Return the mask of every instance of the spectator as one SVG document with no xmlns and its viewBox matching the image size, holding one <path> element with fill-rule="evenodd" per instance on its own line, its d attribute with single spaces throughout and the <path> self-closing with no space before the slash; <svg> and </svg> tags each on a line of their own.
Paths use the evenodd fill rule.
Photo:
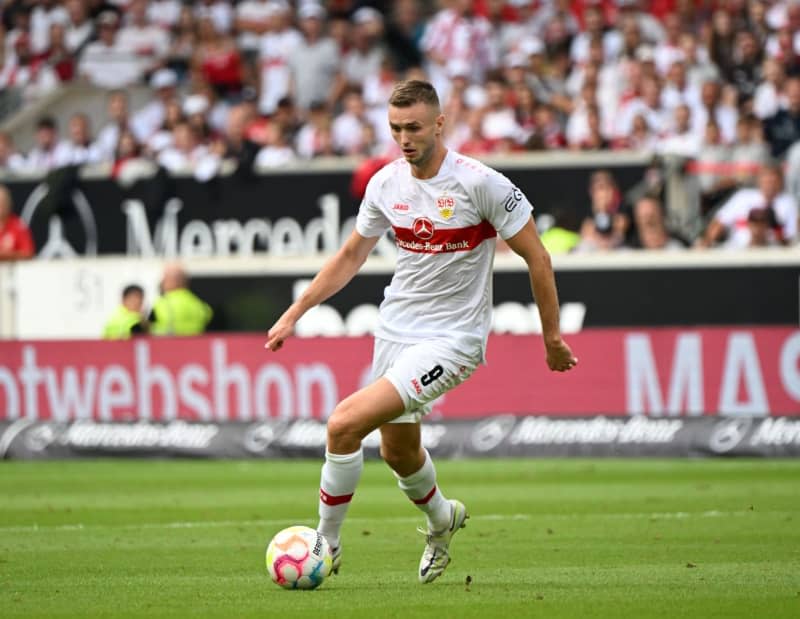
<svg viewBox="0 0 800 619">
<path fill-rule="evenodd" d="M 37 121 L 35 137 L 35 146 L 28 154 L 26 160 L 26 168 L 28 171 L 41 173 L 46 172 L 53 168 L 57 165 L 55 156 L 58 143 L 58 130 L 54 118 L 45 116 L 41 118 Z"/>
<path fill-rule="evenodd" d="M 581 32 L 573 38 L 570 47 L 570 57 L 577 66 L 587 63 L 590 59 L 590 45 L 593 40 L 599 40 L 603 61 L 615 61 L 621 52 L 623 44 L 622 36 L 617 29 L 606 29 L 601 7 L 596 4 L 589 4 L 584 11 L 584 26 Z"/>
<path fill-rule="evenodd" d="M 387 34 L 387 44 L 390 48 L 394 63 L 398 70 L 403 71 L 411 67 L 422 66 L 421 42 L 426 26 L 422 19 L 419 0 L 397 0 L 391 3 L 392 8 L 391 19 L 388 25 Z"/>
<path fill-rule="evenodd" d="M 31 53 L 29 36 L 25 33 L 16 38 L 13 57 L 7 57 L 0 71 L 0 91 L 15 88 L 21 90 L 23 98 L 28 100 L 41 97 L 51 92 L 57 88 L 59 80 L 56 74 L 44 60 L 35 58 Z"/>
<path fill-rule="evenodd" d="M 24 172 L 26 164 L 24 156 L 17 152 L 15 148 L 12 136 L 6 132 L 0 132 L 0 173 L 4 174 Z"/>
<path fill-rule="evenodd" d="M 32 258 L 36 250 L 28 227 L 18 216 L 13 213 L 13 204 L 12 197 L 9 191 L 4 185 L 0 185 L 0 262 Z"/>
<path fill-rule="evenodd" d="M 275 14 L 278 10 L 276 0 L 244 0 L 235 7 L 235 27 L 238 34 L 237 39 L 237 45 L 247 63 L 254 64 L 259 51 L 261 37 L 271 29 Z"/>
<path fill-rule="evenodd" d="M 686 65 L 683 61 L 676 61 L 670 67 L 667 72 L 663 88 L 661 94 L 661 103 L 666 110 L 674 111 L 676 107 L 683 104 L 691 106 L 694 110 L 700 103 L 700 89 L 688 80 Z M 702 136 L 698 134 L 698 139 Z"/>
<path fill-rule="evenodd" d="M 515 109 L 509 103 L 509 97 L 506 83 L 501 74 L 495 73 L 488 78 L 486 85 L 487 104 L 483 109 L 481 129 L 481 135 L 494 145 L 502 140 L 516 140 L 522 138 L 522 131 L 516 121 Z"/>
<path fill-rule="evenodd" d="M 108 123 L 99 131 L 95 143 L 102 154 L 103 160 L 108 160 L 112 159 L 117 148 L 121 132 L 129 128 L 129 120 L 128 97 L 126 91 L 118 90 L 110 93 L 107 100 L 107 111 Z"/>
<path fill-rule="evenodd" d="M 548 214 L 539 215 L 536 219 L 536 223 L 539 230 L 542 243 L 551 255 L 564 254 L 573 251 L 580 241 L 580 236 L 576 231 L 578 227 L 578 221 L 574 210 L 557 206 Z"/>
<path fill-rule="evenodd" d="M 631 99 L 620 108 L 616 121 L 616 137 L 623 140 L 633 132 L 635 118 L 640 116 L 644 118 L 650 131 L 658 135 L 664 133 L 669 125 L 669 111 L 662 107 L 661 87 L 657 78 L 653 77 L 645 77 L 642 81 L 641 95 Z"/>
<path fill-rule="evenodd" d="M 483 135 L 482 130 L 483 114 L 483 110 L 478 109 L 474 109 L 467 112 L 466 124 L 467 130 L 461 137 L 462 141 L 459 148 L 459 152 L 463 154 L 478 157 L 491 153 L 494 147 L 494 143 Z"/>
<path fill-rule="evenodd" d="M 322 101 L 312 104 L 309 111 L 308 120 L 300 129 L 296 137 L 295 146 L 298 156 L 309 159 L 326 154 L 332 154 L 337 153 L 333 144 L 331 127 L 332 119 L 327 107 Z"/>
<path fill-rule="evenodd" d="M 342 72 L 345 83 L 363 88 L 368 78 L 374 78 L 380 74 L 383 62 L 386 57 L 386 51 L 381 42 L 384 31 L 383 18 L 378 11 L 370 7 L 362 7 L 355 12 L 352 17 L 353 26 L 351 47 L 344 54 L 342 58 Z"/>
<path fill-rule="evenodd" d="M 189 70 L 197 39 L 194 15 L 191 7 L 185 5 L 180 7 L 178 18 L 167 55 L 166 66 L 183 79 Z"/>
<path fill-rule="evenodd" d="M 288 62 L 291 73 L 292 95 L 298 107 L 305 112 L 314 101 L 326 101 L 332 108 L 336 102 L 336 89 L 340 65 L 340 52 L 334 40 L 323 35 L 326 12 L 321 6 L 311 1 L 301 6 L 298 12 L 303 39 L 303 43 L 290 51 Z"/>
<path fill-rule="evenodd" d="M 767 58 L 763 64 L 763 72 L 764 80 L 756 87 L 753 104 L 753 112 L 760 119 L 765 119 L 774 115 L 787 104 L 784 90 L 784 86 L 786 77 L 783 65 L 773 58 Z"/>
<path fill-rule="evenodd" d="M 78 68 L 78 73 L 92 84 L 101 88 L 111 89 L 122 88 L 138 82 L 142 78 L 144 68 L 133 47 L 123 43 L 118 33 L 119 19 L 117 13 L 110 11 L 105 11 L 98 16 L 97 21 L 98 40 L 92 42 L 87 45 L 81 57 Z"/>
<path fill-rule="evenodd" d="M 217 95 L 221 97 L 234 98 L 240 93 L 243 82 L 243 74 L 241 57 L 236 47 L 233 38 L 216 30 L 213 22 L 209 17 L 198 19 L 198 43 L 193 59 L 193 66 L 212 87 Z"/>
<path fill-rule="evenodd" d="M 672 126 L 670 130 L 666 132 L 664 136 L 658 139 L 656 149 L 660 154 L 677 156 L 689 159 L 696 158 L 699 152 L 701 140 L 692 129 L 691 122 L 691 108 L 685 104 L 680 104 L 674 109 Z"/>
<path fill-rule="evenodd" d="M 112 155 L 113 162 L 111 176 L 116 179 L 120 179 L 137 178 L 142 166 L 134 166 L 131 162 L 141 162 L 142 158 L 142 149 L 133 132 L 124 127 L 119 134 L 117 145 Z"/>
<path fill-rule="evenodd" d="M 747 217 L 747 227 L 750 238 L 748 247 L 774 247 L 782 245 L 776 236 L 773 232 L 778 226 L 773 209 L 763 208 L 757 208 L 750 211 Z"/>
<path fill-rule="evenodd" d="M 678 239 L 670 235 L 666 227 L 663 208 L 660 201 L 655 197 L 644 196 L 637 201 L 634 207 L 633 216 L 636 240 L 634 247 L 649 250 L 670 250 L 681 249 L 685 247 Z"/>
<path fill-rule="evenodd" d="M 785 82 L 786 107 L 764 120 L 764 131 L 771 148 L 772 157 L 782 157 L 791 145 L 800 139 L 800 77 L 792 77 Z"/>
<path fill-rule="evenodd" d="M 293 162 L 296 158 L 295 151 L 291 148 L 286 132 L 279 123 L 273 122 L 267 126 L 265 139 L 265 144 L 258 153 L 255 162 L 256 168 L 271 168 L 283 166 Z"/>
<path fill-rule="evenodd" d="M 702 84 L 700 102 L 692 111 L 693 129 L 699 136 L 710 120 L 714 121 L 719 128 L 722 141 L 729 145 L 735 138 L 735 132 L 738 115 L 737 110 L 721 101 L 721 84 L 716 81 L 708 81 Z"/>
<path fill-rule="evenodd" d="M 291 24 L 291 11 L 288 5 L 281 2 L 273 6 L 273 11 L 267 32 L 261 37 L 259 50 L 260 68 L 260 91 L 259 108 L 262 114 L 269 115 L 275 111 L 278 101 L 290 95 L 291 86 L 291 72 L 289 64 L 289 58 L 303 43 L 303 36 Z"/>
<path fill-rule="evenodd" d="M 148 326 L 144 311 L 144 291 L 142 287 L 136 284 L 130 284 L 123 289 L 121 303 L 115 310 L 104 327 L 102 338 L 112 340 L 122 340 L 147 333 Z"/>
<path fill-rule="evenodd" d="M 353 155 L 362 151 L 362 129 L 364 125 L 372 123 L 367 116 L 367 112 L 360 88 L 349 88 L 344 96 L 343 111 L 333 121 L 331 129 L 334 149 L 346 155 Z"/>
<path fill-rule="evenodd" d="M 550 149 L 558 149 L 566 147 L 566 138 L 561 127 L 555 107 L 542 103 L 537 107 L 536 114 L 536 134 L 529 139 L 529 143 L 534 136 L 536 141 L 541 144 L 543 148 Z"/>
<path fill-rule="evenodd" d="M 160 69 L 153 74 L 150 80 L 150 87 L 155 91 L 156 97 L 135 113 L 131 121 L 131 128 L 140 143 L 146 143 L 153 134 L 163 125 L 166 113 L 166 106 L 168 102 L 174 99 L 176 95 L 177 75 L 171 69 Z"/>
<path fill-rule="evenodd" d="M 56 167 L 97 163 L 103 160 L 103 153 L 99 146 L 93 143 L 91 132 L 90 120 L 86 114 L 79 113 L 74 115 L 69 119 L 68 128 L 68 138 L 62 141 L 55 147 L 54 160 Z"/>
<path fill-rule="evenodd" d="M 581 241 L 576 248 L 579 251 L 592 251 L 616 249 L 622 245 L 628 226 L 628 218 L 620 212 L 621 196 L 615 181 L 609 172 L 601 170 L 593 173 L 590 179 L 589 193 L 591 201 L 591 215 L 583 220 L 580 230 Z"/>
<path fill-rule="evenodd" d="M 162 296 L 157 299 L 153 306 L 150 316 L 150 332 L 154 335 L 188 336 L 202 334 L 206 329 L 213 315 L 212 308 L 188 289 L 189 282 L 187 274 L 179 264 L 170 264 L 165 269 L 160 285 Z"/>
<path fill-rule="evenodd" d="M 759 224 L 765 217 L 769 224 L 769 231 L 767 235 L 769 242 L 787 245 L 796 241 L 798 222 L 798 206 L 794 197 L 783 191 L 783 180 L 780 166 L 772 165 L 763 168 L 758 175 L 758 188 L 744 188 L 737 191 L 716 213 L 702 237 L 697 243 L 697 247 L 710 247 L 720 243 L 725 247 L 737 249 L 750 246 L 752 229 L 748 223 L 751 212 L 755 210 L 765 211 L 755 216 Z"/>
<path fill-rule="evenodd" d="M 649 12 L 644 10 L 643 3 L 639 0 L 618 0 L 618 4 L 620 13 L 618 20 L 623 21 L 630 20 L 634 20 L 640 30 L 643 41 L 651 45 L 659 44 L 665 40 L 665 33 L 664 28 L 657 18 Z"/>
<path fill-rule="evenodd" d="M 71 54 L 67 48 L 65 39 L 66 33 L 63 23 L 53 23 L 50 31 L 49 46 L 42 57 L 54 71 L 61 82 L 71 81 L 75 77 L 76 61 L 75 57 Z"/>
<path fill-rule="evenodd" d="M 680 16 L 676 13 L 669 13 L 664 17 L 665 38 L 658 44 L 654 47 L 654 59 L 656 68 L 661 76 L 666 75 L 671 67 L 676 63 L 684 61 L 684 53 L 681 47 L 681 37 L 683 30 Z"/>
<path fill-rule="evenodd" d="M 764 139 L 762 124 L 755 116 L 750 115 L 741 117 L 737 123 L 737 138 L 731 149 L 731 155 L 732 173 L 738 185 L 754 185 L 759 171 L 764 165 L 768 164 L 770 157 L 768 147 Z"/>
<path fill-rule="evenodd" d="M 179 174 L 193 171 L 199 166 L 210 165 L 216 157 L 210 153 L 207 147 L 202 143 L 197 130 L 184 120 L 177 123 L 172 131 L 173 137 L 171 145 L 162 150 L 158 156 L 157 162 L 173 174 Z"/>
<path fill-rule="evenodd" d="M 31 50 L 36 55 L 44 54 L 47 50 L 51 48 L 51 30 L 52 26 L 57 24 L 63 26 L 68 22 L 69 16 L 63 5 L 57 0 L 38 0 L 31 13 L 30 20 Z"/>
<path fill-rule="evenodd" d="M 742 100 L 753 98 L 758 84 L 762 79 L 762 67 L 763 57 L 759 43 L 754 34 L 746 30 L 736 33 L 736 42 L 731 65 L 726 76 L 726 80 L 735 86 Z"/>
<path fill-rule="evenodd" d="M 182 105 L 178 99 L 171 99 L 166 103 L 165 110 L 165 117 L 162 126 L 143 145 L 147 153 L 155 159 L 166 149 L 172 146 L 174 142 L 174 130 L 178 124 L 185 122 Z"/>
<path fill-rule="evenodd" d="M 178 24 L 181 17 L 182 8 L 182 3 L 178 0 L 150 0 L 148 4 L 147 15 L 149 22 L 160 27 L 165 31 L 175 28 Z"/>
<path fill-rule="evenodd" d="M 74 54 L 79 55 L 87 43 L 91 40 L 94 35 L 94 25 L 88 14 L 87 5 L 83 0 L 65 0 L 65 7 L 68 14 L 68 19 L 66 23 L 65 41 L 67 49 Z"/>
<path fill-rule="evenodd" d="M 210 20 L 215 30 L 222 35 L 226 35 L 230 32 L 234 22 L 234 13 L 230 3 L 226 0 L 200 0 L 195 3 L 195 17 L 198 22 L 205 19 Z"/>
<path fill-rule="evenodd" d="M 471 68 L 471 79 L 478 83 L 482 82 L 487 71 L 497 66 L 499 59 L 496 51 L 491 48 L 491 27 L 487 19 L 474 14 L 472 0 L 454 0 L 446 7 L 433 16 L 428 25 L 420 45 L 427 58 L 427 72 L 433 85 L 437 90 L 446 88 L 447 74 L 446 68 L 449 61 L 455 59 L 463 61 Z"/>
<path fill-rule="evenodd" d="M 686 32 L 681 35 L 681 49 L 683 53 L 683 60 L 686 66 L 687 80 L 690 86 L 699 91 L 704 83 L 718 80 L 720 76 L 719 68 L 711 62 L 708 52 L 704 47 L 699 47 L 696 36 L 692 33 Z"/>
<path fill-rule="evenodd" d="M 248 128 L 256 116 L 253 107 L 247 104 L 241 104 L 232 108 L 227 118 L 226 130 L 223 138 L 217 140 L 212 149 L 221 158 L 235 161 L 237 165 L 237 171 L 240 175 L 245 176 L 251 173 L 259 147 L 248 135 Z"/>
<path fill-rule="evenodd" d="M 731 148 L 727 145 L 722 143 L 719 126 L 711 120 L 706 126 L 703 139 L 695 162 L 688 167 L 689 171 L 697 176 L 700 194 L 701 206 L 701 212 L 707 213 L 722 200 L 726 198 L 735 186 L 735 180 L 730 172 Z"/>
<path fill-rule="evenodd" d="M 140 63 L 140 73 L 149 73 L 160 66 L 168 54 L 170 46 L 169 36 L 163 28 L 150 22 L 148 15 L 148 0 L 131 0 L 127 10 L 129 21 L 119 32 L 118 39 L 120 48 L 133 53 Z"/>
</svg>

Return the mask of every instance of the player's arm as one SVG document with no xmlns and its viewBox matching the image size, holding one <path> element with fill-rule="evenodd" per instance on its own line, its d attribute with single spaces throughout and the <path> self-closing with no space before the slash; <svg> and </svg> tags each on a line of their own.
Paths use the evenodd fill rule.
<svg viewBox="0 0 800 619">
<path fill-rule="evenodd" d="M 323 302 L 340 290 L 354 277 L 378 241 L 379 237 L 364 237 L 355 230 L 335 255 L 328 259 L 305 291 L 283 314 L 268 332 L 268 340 L 265 347 L 273 351 L 280 349 L 284 342 L 293 332 L 296 322 L 311 308 Z"/>
<path fill-rule="evenodd" d="M 554 275 L 549 254 L 541 242 L 531 217 L 520 231 L 506 240 L 510 248 L 524 259 L 528 267 L 533 294 L 540 314 L 549 369 L 556 371 L 567 371 L 576 365 L 577 361 L 569 347 L 561 338 L 559 323 L 559 305 Z"/>
</svg>

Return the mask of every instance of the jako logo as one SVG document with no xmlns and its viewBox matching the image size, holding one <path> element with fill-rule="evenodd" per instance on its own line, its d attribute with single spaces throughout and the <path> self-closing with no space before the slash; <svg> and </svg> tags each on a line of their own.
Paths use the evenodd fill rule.
<svg viewBox="0 0 800 619">
<path fill-rule="evenodd" d="M 410 206 L 408 204 L 402 203 L 395 203 L 392 208 L 393 210 L 400 211 L 408 211 L 410 210 Z"/>
</svg>

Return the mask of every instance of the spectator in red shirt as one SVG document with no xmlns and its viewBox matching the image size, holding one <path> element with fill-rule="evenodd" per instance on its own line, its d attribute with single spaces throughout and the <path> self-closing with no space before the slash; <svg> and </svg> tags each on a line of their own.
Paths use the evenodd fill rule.
<svg viewBox="0 0 800 619">
<path fill-rule="evenodd" d="M 12 213 L 12 198 L 10 193 L 4 185 L 0 185 L 0 261 L 7 261 L 32 258 L 35 252 L 34 244 L 28 227 L 21 219 Z"/>
</svg>

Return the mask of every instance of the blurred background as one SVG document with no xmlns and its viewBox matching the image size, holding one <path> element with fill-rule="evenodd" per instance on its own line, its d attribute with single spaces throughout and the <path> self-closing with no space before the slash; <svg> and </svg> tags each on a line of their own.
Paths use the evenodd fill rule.
<svg viewBox="0 0 800 619">
<path fill-rule="evenodd" d="M 800 254 L 797 237 L 800 184 L 800 3 L 795 0 L 450 0 L 446 1 L 264 0 L 0 0 L 0 426 L 21 422 L 258 422 L 253 441 L 235 443 L 249 454 L 321 445 L 315 434 L 336 400 L 369 379 L 369 335 L 397 253 L 392 238 L 383 239 L 353 284 L 302 320 L 296 341 L 278 356 L 263 353 L 263 334 L 350 231 L 370 175 L 400 154 L 387 129 L 387 98 L 397 80 L 422 77 L 435 84 L 445 113 L 445 145 L 501 170 L 531 199 L 539 232 L 554 258 L 562 307 L 562 326 L 582 363 L 571 376 L 548 376 L 536 336 L 541 331 L 523 263 L 500 243 L 496 261 L 495 310 L 488 366 L 441 402 L 432 419 L 472 424 L 455 436 L 446 453 L 527 445 L 531 453 L 624 453 L 763 453 L 791 453 L 800 449 L 791 417 L 800 414 Z M 76 442 L 51 428 L 37 454 Z M 294 444 L 284 434 L 298 418 L 312 434 Z M 0 455 L 14 452 L 0 439 Z"/>
</svg>

